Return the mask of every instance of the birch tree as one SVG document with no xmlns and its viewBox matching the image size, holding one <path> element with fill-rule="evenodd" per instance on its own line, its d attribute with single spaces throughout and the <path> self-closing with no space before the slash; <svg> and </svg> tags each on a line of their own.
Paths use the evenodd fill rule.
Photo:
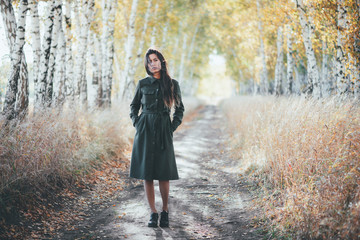
<svg viewBox="0 0 360 240">
<path fill-rule="evenodd" d="M 184 19 L 179 20 L 178 31 L 176 38 L 175 36 L 175 43 L 174 43 L 172 52 L 171 56 L 173 56 L 174 57 L 170 59 L 169 67 L 172 73 L 172 75 L 175 75 L 175 57 L 177 53 L 179 43 L 179 39 L 181 38 L 183 30 L 183 25 Z"/>
<path fill-rule="evenodd" d="M 349 67 L 350 72 L 349 77 L 349 81 L 351 93 L 353 93 L 355 98 L 357 98 L 358 93 L 359 89 L 360 73 L 360 67 L 359 60 L 354 57 L 353 56 L 351 53 L 348 53 Z"/>
<path fill-rule="evenodd" d="M 329 61 L 328 48 L 327 39 L 324 39 L 322 42 L 322 63 L 321 80 L 321 84 L 322 96 L 325 97 L 329 97 L 331 92 L 331 82 L 329 74 Z"/>
<path fill-rule="evenodd" d="M 196 25 L 195 24 L 195 29 L 192 36 L 189 48 L 186 54 L 186 62 L 188 63 L 192 62 L 192 59 L 194 50 L 196 43 L 196 39 L 200 24 L 201 20 L 201 16 Z M 192 66 L 191 65 L 189 73 L 187 70 L 188 74 L 188 82 L 187 80 L 185 84 L 183 84 L 185 88 L 190 89 L 187 91 L 191 94 L 194 94 L 193 89 L 197 89 L 196 88 L 194 85 L 196 81 L 193 80 L 194 68 L 194 66 Z M 184 68 L 183 71 L 183 76 L 184 74 Z"/>
<path fill-rule="evenodd" d="M 166 22 L 164 27 L 162 31 L 162 36 L 161 47 L 162 49 L 166 49 L 167 45 L 167 37 L 168 31 L 170 24 L 170 18 L 166 16 Z M 170 7 L 169 12 L 172 12 L 174 6 L 174 2 L 172 0 L 170 3 Z"/>
<path fill-rule="evenodd" d="M 135 85 L 134 81 L 130 78 L 131 76 L 131 68 L 133 52 L 133 49 L 135 41 L 135 26 L 136 14 L 138 2 L 138 0 L 132 0 L 131 12 L 130 14 L 129 21 L 127 38 L 125 46 L 125 62 L 123 74 L 123 78 L 122 83 L 120 89 L 121 93 L 120 96 L 122 99 L 126 98 L 130 96 L 127 92 L 133 92 Z"/>
<path fill-rule="evenodd" d="M 54 22 L 55 1 L 47 1 L 47 7 L 45 15 L 46 17 L 44 25 L 44 33 L 42 45 L 42 52 L 40 60 L 40 65 L 38 81 L 39 81 L 39 85 L 37 90 L 37 94 L 38 98 L 35 103 L 35 107 L 40 109 L 44 107 L 49 104 L 46 100 L 47 75 L 49 70 L 49 64 L 51 47 L 52 39 L 52 34 Z"/>
<path fill-rule="evenodd" d="M 184 78 L 184 71 L 186 55 L 187 43 L 187 34 L 183 34 L 182 46 L 181 59 L 180 61 L 178 73 L 179 73 L 178 78 L 179 83 L 181 84 L 183 82 Z"/>
<path fill-rule="evenodd" d="M 59 106 L 63 104 L 65 100 L 65 76 L 66 66 L 65 68 L 66 62 L 65 63 L 66 53 L 66 44 L 65 37 L 63 29 L 63 20 L 64 18 L 62 12 L 62 6 L 60 6 L 59 12 L 59 16 L 57 20 L 59 25 L 58 30 L 58 39 L 57 52 L 55 69 L 54 76 L 54 88 L 53 95 L 52 100 L 53 98 L 53 103 L 55 106 Z"/>
<path fill-rule="evenodd" d="M 303 0 L 296 0 L 297 8 L 299 14 L 301 27 L 302 27 L 302 33 L 308 64 L 307 70 L 308 72 L 308 81 L 306 89 L 305 87 L 305 92 L 308 96 L 312 94 L 315 98 L 321 98 L 321 93 L 319 77 L 319 72 L 315 55 L 315 52 L 312 43 L 313 27 L 311 23 L 306 15 L 306 8 L 303 3 Z"/>
<path fill-rule="evenodd" d="M 53 27 L 51 38 L 52 38 L 50 46 L 50 51 L 48 63 L 48 67 L 46 75 L 45 106 L 49 107 L 51 106 L 53 102 L 54 84 L 54 80 L 55 66 L 56 62 L 56 58 L 58 47 L 58 38 L 60 29 L 62 26 L 62 5 L 61 1 L 57 0 L 55 0 L 54 3 L 54 8 Z"/>
<path fill-rule="evenodd" d="M 277 60 L 275 70 L 275 94 L 276 95 L 278 96 L 282 94 L 281 89 L 282 82 L 283 68 L 283 32 L 282 27 L 278 27 L 277 42 Z"/>
<path fill-rule="evenodd" d="M 260 0 L 257 0 L 256 5 L 257 6 L 258 22 L 259 37 L 260 43 L 260 48 L 259 50 L 262 64 L 262 68 L 260 74 L 260 90 L 261 94 L 267 94 L 268 92 L 269 87 L 268 84 L 268 74 L 266 64 L 266 59 L 264 43 L 263 36 L 263 29 L 261 17 Z"/>
<path fill-rule="evenodd" d="M 111 97 L 113 70 L 112 70 L 114 54 L 114 30 L 116 9 L 117 5 L 117 1 L 105 0 L 103 8 L 103 31 L 101 39 L 102 49 L 102 95 L 103 93 L 102 100 L 102 106 L 107 107 L 111 106 Z"/>
<path fill-rule="evenodd" d="M 23 114 L 28 105 L 28 85 L 27 72 L 25 58 L 23 51 L 23 47 L 25 43 L 25 33 L 26 13 L 28 9 L 28 4 L 27 0 L 21 1 L 19 4 L 19 10 L 18 19 L 15 21 L 15 16 L 11 1 L 1 0 L 1 10 L 3 17 L 4 25 L 6 29 L 6 33 L 11 55 L 11 68 L 6 90 L 3 112 L 7 120 L 11 120 L 17 117 L 19 113 Z"/>
<path fill-rule="evenodd" d="M 337 32 L 336 57 L 336 73 L 337 93 L 340 95 L 345 93 L 349 91 L 350 86 L 349 79 L 346 75 L 345 72 L 345 45 L 346 37 L 343 32 L 344 32 L 344 30 L 348 28 L 347 19 L 346 15 L 348 11 L 344 2 L 344 0 L 337 0 L 337 13 L 338 13 L 337 17 L 338 17 L 337 21 L 338 25 Z"/>
<path fill-rule="evenodd" d="M 71 19 L 71 4 L 70 0 L 66 0 L 65 2 L 65 6 L 66 10 L 64 14 L 65 26 L 66 45 L 65 54 L 65 62 L 66 62 L 65 66 L 64 87 L 64 94 L 66 99 L 70 101 L 74 101 L 74 88 L 73 71 L 73 67 L 72 46 L 72 39 L 71 26 L 72 28 Z"/>
<path fill-rule="evenodd" d="M 294 63 L 293 48 L 292 46 L 293 44 L 292 29 L 290 25 L 287 25 L 287 79 L 286 92 L 289 96 L 290 95 L 293 93 L 294 73 L 293 75 L 294 67 Z"/>
<path fill-rule="evenodd" d="M 354 96 L 357 100 L 358 99 L 360 98 L 360 71 L 358 65 L 359 67 L 359 60 L 357 60 L 359 59 L 355 60 L 355 62 L 356 60 L 355 69 L 353 69 L 355 77 L 354 82 Z"/>
<path fill-rule="evenodd" d="M 76 13 L 80 21 L 79 37 L 77 42 L 78 50 L 74 73 L 74 79 L 76 80 L 75 89 L 75 99 L 80 101 L 83 105 L 86 101 L 87 97 L 86 78 L 85 73 L 87 44 L 89 27 L 90 27 L 88 16 L 89 15 L 91 2 L 85 1 L 81 1 Z"/>
<path fill-rule="evenodd" d="M 357 55 L 357 58 L 355 59 L 356 63 L 354 64 L 356 68 L 356 76 L 354 86 L 354 94 L 355 98 L 360 99 L 360 38 L 359 36 L 355 38 L 354 47 L 355 48 L 354 51 Z M 356 0 L 357 13 L 359 17 L 360 15 L 360 0 Z"/>
<path fill-rule="evenodd" d="M 140 40 L 137 53 L 136 56 L 133 66 L 131 67 L 130 76 L 130 80 L 132 80 L 134 78 L 135 72 L 139 65 L 142 59 L 143 50 L 145 41 L 146 33 L 147 30 L 150 13 L 150 12 L 152 5 L 152 0 L 148 0 L 148 2 L 147 9 L 145 14 L 143 28 L 140 38 Z"/>
<path fill-rule="evenodd" d="M 100 107 L 102 103 L 102 73 L 101 69 L 102 69 L 101 63 L 102 65 L 101 57 L 102 59 L 101 52 L 100 42 L 97 37 L 96 33 L 94 33 L 90 32 L 89 39 L 89 46 L 90 54 L 92 65 L 92 83 L 95 89 L 96 94 L 95 99 L 95 105 L 96 107 Z"/>
<path fill-rule="evenodd" d="M 39 18 L 38 5 L 38 1 L 36 0 L 29 0 L 30 19 L 31 17 L 30 33 L 32 41 L 33 59 L 33 77 L 34 87 L 35 99 L 38 99 L 38 81 L 40 65 L 41 49 L 40 28 Z"/>
<path fill-rule="evenodd" d="M 193 32 L 190 45 L 188 50 L 187 57 L 187 61 L 191 61 L 192 56 L 194 51 L 196 40 L 197 35 L 201 21 L 201 18 L 200 18 L 197 23 L 195 27 L 195 30 Z"/>
<path fill-rule="evenodd" d="M 83 1 L 81 9 L 82 9 L 81 16 L 81 28 L 79 40 L 79 55 L 77 70 L 76 78 L 78 81 L 78 87 L 79 97 L 81 104 L 86 105 L 87 101 L 87 90 L 86 67 L 86 57 L 88 41 L 88 38 L 91 22 L 93 18 L 94 6 L 94 0 L 89 1 Z"/>
<path fill-rule="evenodd" d="M 151 36 L 150 47 L 154 47 L 156 45 L 157 29 L 158 9 L 159 5 L 156 2 L 155 9 L 153 16 L 153 26 Z"/>
</svg>

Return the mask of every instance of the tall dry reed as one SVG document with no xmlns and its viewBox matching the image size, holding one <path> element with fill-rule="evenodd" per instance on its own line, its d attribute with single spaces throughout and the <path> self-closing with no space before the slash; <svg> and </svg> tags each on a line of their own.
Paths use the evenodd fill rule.
<svg viewBox="0 0 360 240">
<path fill-rule="evenodd" d="M 0 215 L 7 215 L 24 203 L 49 192 L 59 187 L 63 187 L 74 182 L 105 161 L 120 157 L 122 151 L 129 143 L 128 138 L 131 134 L 132 128 L 127 109 L 123 106 L 118 105 L 110 110 L 86 111 L 68 109 L 61 112 L 54 110 L 35 114 L 12 128 L 1 128 L 0 133 Z"/>
<path fill-rule="evenodd" d="M 252 179 L 258 183 L 265 192 L 261 202 L 265 208 L 266 215 L 282 234 L 289 233 L 309 239 L 360 239 L 360 107 L 359 102 L 344 99 L 332 98 L 317 100 L 310 100 L 301 98 L 249 97 L 236 97 L 223 102 L 222 107 L 227 116 L 229 126 L 234 134 L 231 139 L 235 157 L 241 159 L 244 168 Z"/>
<path fill-rule="evenodd" d="M 129 102 L 114 102 L 112 109 L 100 110 L 77 110 L 70 106 L 60 112 L 55 109 L 45 112 L 32 114 L 26 119 L 12 128 L 0 128 L 0 223 L 4 215 L 9 216 L 21 206 L 32 200 L 47 194 L 52 194 L 54 189 L 60 189 L 81 179 L 84 175 L 89 173 L 106 161 L 121 157 L 125 148 L 131 149 L 131 142 L 135 132 L 129 116 Z M 183 100 L 186 110 L 185 114 L 189 114 L 202 104 L 198 99 L 191 97 L 184 97 Z M 0 120 L 0 125 L 4 127 L 4 122 Z"/>
</svg>

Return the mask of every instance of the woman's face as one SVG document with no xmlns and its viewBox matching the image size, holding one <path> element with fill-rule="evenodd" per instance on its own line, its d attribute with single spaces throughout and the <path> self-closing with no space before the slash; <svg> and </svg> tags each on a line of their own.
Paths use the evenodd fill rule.
<svg viewBox="0 0 360 240">
<path fill-rule="evenodd" d="M 158 58 L 156 54 L 151 54 L 149 55 L 148 64 L 148 68 L 152 74 L 153 72 L 154 76 L 155 74 L 160 72 L 161 68 L 161 62 Z"/>
</svg>

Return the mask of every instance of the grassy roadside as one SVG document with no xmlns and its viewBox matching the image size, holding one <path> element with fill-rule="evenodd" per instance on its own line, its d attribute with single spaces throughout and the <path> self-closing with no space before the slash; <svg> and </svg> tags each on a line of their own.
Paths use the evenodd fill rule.
<svg viewBox="0 0 360 240">
<path fill-rule="evenodd" d="M 263 208 L 269 226 L 274 232 L 278 238 L 287 236 L 291 239 L 299 237 L 309 239 L 356 239 L 360 237 L 360 108 L 358 103 L 351 100 L 340 100 L 335 98 L 318 100 L 309 100 L 298 98 L 288 98 L 262 97 L 238 97 L 227 100 L 222 103 L 222 108 L 227 116 L 229 126 L 232 133 L 231 142 L 235 157 L 242 161 L 242 171 L 246 173 L 248 178 L 261 188 L 261 193 L 258 201 Z"/>
<path fill-rule="evenodd" d="M 1 139 L 0 146 L 0 236 L 12 236 L 11 238 L 22 238 L 31 234 L 35 238 L 40 234 L 56 230 L 66 224 L 49 224 L 55 221 L 59 222 L 76 220 L 72 210 L 63 209 L 65 202 L 76 197 L 78 190 L 89 188 L 96 188 L 92 197 L 102 201 L 112 198 L 116 191 L 121 191 L 123 186 L 118 171 L 127 172 L 133 136 L 135 132 L 129 117 L 129 104 L 114 103 L 112 109 L 92 111 L 77 111 L 70 109 L 59 112 L 54 111 L 42 114 L 37 114 L 19 124 L 11 131 L 0 130 Z M 186 109 L 185 119 L 202 104 L 197 98 L 185 97 L 183 101 Z M 31 225 L 40 222 L 35 233 Z"/>
<path fill-rule="evenodd" d="M 9 131 L 4 128 L 0 130 L 1 139 L 0 146 L 1 151 L 0 160 L 0 216 L 0 220 L 17 220 L 12 218 L 17 216 L 16 211 L 27 205 L 35 204 L 38 199 L 51 197 L 52 193 L 65 188 L 69 188 L 82 180 L 82 178 L 108 160 L 120 158 L 122 151 L 130 144 L 126 133 L 130 131 L 128 116 L 123 116 L 124 106 L 115 106 L 111 110 L 93 111 L 74 111 L 74 109 L 66 109 L 59 113 L 55 110 L 30 117 Z"/>
</svg>

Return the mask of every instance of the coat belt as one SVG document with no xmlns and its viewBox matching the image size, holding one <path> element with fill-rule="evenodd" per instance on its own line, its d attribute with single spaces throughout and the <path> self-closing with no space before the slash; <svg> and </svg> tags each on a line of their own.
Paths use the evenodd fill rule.
<svg viewBox="0 0 360 240">
<path fill-rule="evenodd" d="M 163 111 L 154 111 L 144 110 L 143 109 L 142 114 L 154 114 L 156 117 L 154 122 L 153 129 L 160 130 L 155 132 L 155 136 L 156 140 L 159 140 L 161 149 L 165 149 L 165 143 L 166 133 L 165 124 L 162 122 L 163 120 L 162 116 L 169 116 L 170 112 L 165 110 Z"/>
</svg>

